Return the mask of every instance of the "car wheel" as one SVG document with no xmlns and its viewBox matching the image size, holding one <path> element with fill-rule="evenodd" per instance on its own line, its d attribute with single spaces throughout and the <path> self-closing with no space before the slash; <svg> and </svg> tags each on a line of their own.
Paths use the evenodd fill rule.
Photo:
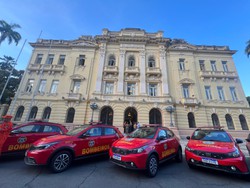
<svg viewBox="0 0 250 188">
<path fill-rule="evenodd" d="M 182 162 L 183 158 L 182 154 L 182 150 L 180 146 L 176 155 L 175 160 L 178 162 Z"/>
<path fill-rule="evenodd" d="M 62 151 L 60 152 L 53 156 L 53 157 L 50 162 L 50 168 L 53 172 L 57 173 L 61 172 L 65 170 L 71 165 L 72 161 L 72 154 L 68 151 Z"/>
<path fill-rule="evenodd" d="M 158 170 L 158 158 L 154 155 L 152 155 L 148 158 L 147 163 L 147 167 L 146 165 L 147 170 L 147 174 L 149 177 L 153 177 L 157 174 Z"/>
</svg>

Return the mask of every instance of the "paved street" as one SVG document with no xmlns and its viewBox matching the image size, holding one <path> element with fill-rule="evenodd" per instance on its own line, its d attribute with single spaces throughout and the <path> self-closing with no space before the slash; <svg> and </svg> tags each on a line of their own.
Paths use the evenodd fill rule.
<svg viewBox="0 0 250 188">
<path fill-rule="evenodd" d="M 57 174 L 52 173 L 45 167 L 26 166 L 23 161 L 23 157 L 14 158 L 10 157 L 0 159 L 0 188 L 34 188 L 38 187 L 47 188 L 53 188 L 57 187 L 64 188 L 86 188 L 98 187 L 107 188 L 105 187 L 114 188 L 112 187 L 121 188 L 148 188 L 170 187 L 205 188 L 236 188 L 249 188 L 249 182 L 238 177 L 224 173 L 212 171 L 208 171 L 201 169 L 197 169 L 193 170 L 189 169 L 185 161 L 182 163 L 177 163 L 173 161 L 168 162 L 161 165 L 158 173 L 155 178 L 149 178 L 141 171 L 133 171 L 122 168 L 109 162 L 107 157 L 76 161 L 67 171 Z M 248 164 L 250 161 L 250 157 L 247 155 Z M 186 141 L 182 140 L 183 148 Z"/>
</svg>

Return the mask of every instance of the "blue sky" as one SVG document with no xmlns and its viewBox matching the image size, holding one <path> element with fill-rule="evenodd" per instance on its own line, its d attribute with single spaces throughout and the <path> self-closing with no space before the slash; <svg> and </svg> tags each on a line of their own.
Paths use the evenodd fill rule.
<svg viewBox="0 0 250 188">
<path fill-rule="evenodd" d="M 48 39 L 58 39 L 71 40 L 76 39 L 82 35 L 97 35 L 101 34 L 103 27 L 113 31 L 118 31 L 123 28 L 130 27 L 140 28 L 149 32 L 164 31 L 164 37 L 184 39 L 191 44 L 202 45 L 227 45 L 233 50 L 237 50 L 237 52 L 233 57 L 246 96 L 250 96 L 249 71 L 250 73 L 250 59 L 245 55 L 244 50 L 246 46 L 246 42 L 250 39 L 250 0 L 154 0 L 39 0 L 0 0 L 0 19 L 10 23 L 18 23 L 23 28 L 16 30 L 22 35 L 22 39 L 17 47 L 13 44 L 9 45 L 5 41 L 0 47 L 0 58 L 4 55 L 11 56 L 16 59 L 25 40 L 27 41 L 17 63 L 16 69 L 26 69 L 33 51 L 28 42 L 35 42 L 42 30 L 41 38 Z"/>
</svg>

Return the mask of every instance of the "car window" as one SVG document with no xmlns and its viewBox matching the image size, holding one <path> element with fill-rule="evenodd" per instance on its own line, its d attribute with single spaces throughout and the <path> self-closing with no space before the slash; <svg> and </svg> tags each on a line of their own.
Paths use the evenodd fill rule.
<svg viewBox="0 0 250 188">
<path fill-rule="evenodd" d="M 128 137 L 135 138 L 143 138 L 150 139 L 154 138 L 157 129 L 154 127 L 141 127 L 135 130 L 135 131 L 128 135 Z"/>
<path fill-rule="evenodd" d="M 169 138 L 170 138 L 174 137 L 174 133 L 170 130 L 167 130 L 168 139 Z"/>
<path fill-rule="evenodd" d="M 87 131 L 87 135 L 90 136 L 101 136 L 101 128 L 99 127 L 94 127 L 96 128 L 92 128 Z"/>
<path fill-rule="evenodd" d="M 29 126 L 24 126 L 19 128 L 14 131 L 16 133 L 35 133 L 40 132 L 41 128 L 41 126 L 39 125 L 27 125 Z"/>
<path fill-rule="evenodd" d="M 158 134 L 158 137 L 162 137 L 167 138 L 167 134 L 165 130 L 160 130 Z"/>
<path fill-rule="evenodd" d="M 104 128 L 104 135 L 115 135 L 116 133 L 116 131 L 112 128 Z"/>
<path fill-rule="evenodd" d="M 44 128 L 43 132 L 49 133 L 47 132 L 53 132 L 62 133 L 62 132 L 60 128 L 56 126 L 51 126 L 48 125 L 44 126 Z"/>
<path fill-rule="evenodd" d="M 197 140 L 210 141 L 227 142 L 232 142 L 232 141 L 226 132 L 222 131 L 214 130 L 196 130 L 192 136 L 191 140 L 192 139 Z"/>
</svg>

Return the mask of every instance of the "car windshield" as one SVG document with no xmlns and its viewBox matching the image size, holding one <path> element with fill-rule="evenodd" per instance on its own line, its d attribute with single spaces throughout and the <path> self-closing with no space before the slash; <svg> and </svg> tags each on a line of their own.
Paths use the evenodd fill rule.
<svg viewBox="0 0 250 188">
<path fill-rule="evenodd" d="M 133 132 L 128 135 L 128 137 L 135 138 L 143 138 L 150 139 L 154 138 L 155 134 L 157 130 L 157 128 L 155 127 L 142 127 L 138 129 L 137 129 Z"/>
<path fill-rule="evenodd" d="M 82 125 L 82 126 L 75 128 L 70 131 L 65 134 L 67 135 L 75 135 L 86 129 L 86 128 L 90 126 L 88 125 Z"/>
<path fill-rule="evenodd" d="M 192 136 L 191 139 L 196 140 L 209 141 L 226 142 L 232 142 L 231 138 L 230 138 L 226 132 L 219 130 L 196 130 Z"/>
</svg>

